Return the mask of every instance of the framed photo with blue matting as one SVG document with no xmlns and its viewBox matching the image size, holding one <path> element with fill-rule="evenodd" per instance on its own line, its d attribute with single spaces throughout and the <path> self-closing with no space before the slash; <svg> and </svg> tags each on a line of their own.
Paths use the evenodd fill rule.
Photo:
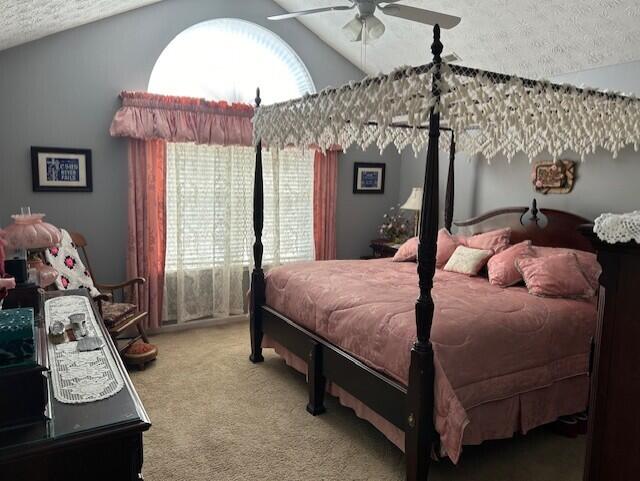
<svg viewBox="0 0 640 481">
<path fill-rule="evenodd" d="M 32 177 L 33 191 L 40 192 L 92 192 L 91 150 L 83 149 L 48 147 L 31 147 Z"/>
<path fill-rule="evenodd" d="M 385 178 L 385 163 L 363 163 L 355 162 L 354 167 L 353 192 L 355 194 L 367 193 L 382 194 L 384 193 Z"/>
</svg>

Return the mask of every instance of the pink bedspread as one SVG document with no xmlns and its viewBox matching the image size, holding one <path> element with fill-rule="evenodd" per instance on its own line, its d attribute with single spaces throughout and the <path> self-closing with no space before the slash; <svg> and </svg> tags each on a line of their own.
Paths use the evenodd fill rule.
<svg viewBox="0 0 640 481">
<path fill-rule="evenodd" d="M 550 386 L 555 382 L 587 374 L 591 341 L 595 328 L 596 310 L 594 301 L 541 298 L 529 295 L 524 287 L 500 288 L 489 284 L 486 279 L 437 270 L 433 290 L 435 309 L 431 338 L 434 348 L 436 364 L 436 426 L 447 454 L 456 462 L 459 456 L 465 427 L 469 422 L 467 411 L 477 406 Z M 415 339 L 415 321 L 414 306 L 418 293 L 416 263 L 394 263 L 387 259 L 371 261 L 330 261 L 297 263 L 273 269 L 267 273 L 266 294 L 267 305 L 357 357 L 367 364 L 406 385 L 410 360 L 410 350 Z"/>
</svg>

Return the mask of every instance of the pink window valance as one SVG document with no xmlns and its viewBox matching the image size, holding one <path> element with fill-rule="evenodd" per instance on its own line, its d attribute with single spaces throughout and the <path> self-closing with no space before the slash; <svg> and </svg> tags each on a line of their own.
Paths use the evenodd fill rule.
<svg viewBox="0 0 640 481">
<path fill-rule="evenodd" d="M 252 146 L 252 119 L 254 112 L 253 106 L 247 104 L 210 101 L 196 98 L 168 96 L 143 92 L 133 92 L 123 91 L 120 95 L 122 102 L 121 108 L 116 112 L 110 128 L 110 135 L 140 139 L 163 139 L 170 142 L 194 142 L 198 144 Z"/>
</svg>

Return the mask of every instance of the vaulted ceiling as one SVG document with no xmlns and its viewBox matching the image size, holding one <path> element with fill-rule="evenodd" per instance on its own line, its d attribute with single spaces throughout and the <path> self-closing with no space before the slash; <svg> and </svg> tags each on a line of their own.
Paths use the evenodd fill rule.
<svg viewBox="0 0 640 481">
<path fill-rule="evenodd" d="M 456 52 L 462 59 L 462 63 L 466 65 L 538 78 L 602 66 L 640 60 L 640 0 L 401 0 L 402 4 L 426 8 L 463 17 L 457 28 L 443 32 L 444 53 Z M 366 48 L 366 64 L 362 64 L 361 44 L 349 42 L 340 30 L 354 15 L 353 11 L 324 13 L 300 18 L 302 22 L 328 44 L 368 73 L 386 72 L 398 66 L 409 64 L 421 64 L 430 60 L 431 29 L 427 26 L 377 13 L 388 29 L 383 37 Z M 0 50 L 113 15 L 162 0 L 0 0 Z M 350 0 L 274 0 L 288 11 L 335 5 L 350 5 Z"/>
<path fill-rule="evenodd" d="M 601 66 L 640 60 L 640 0 L 401 0 L 402 4 L 425 8 L 462 17 L 462 22 L 452 30 L 443 31 L 442 39 L 445 46 L 445 53 L 455 52 L 460 56 L 464 65 L 536 78 L 547 78 L 552 76 Z M 381 38 L 367 48 L 364 70 L 368 73 L 387 72 L 395 67 L 407 64 L 416 65 L 430 61 L 431 30 L 428 26 L 384 15 L 378 12 L 376 16 L 386 24 L 387 31 Z M 361 45 L 349 42 L 341 32 L 341 27 L 355 16 L 353 11 L 343 12 L 337 11 L 301 17 L 301 21 L 327 43 L 357 65 L 361 65 Z M 274 0 L 289 11 L 334 5 L 350 5 L 350 0 Z"/>
<path fill-rule="evenodd" d="M 157 2 L 161 0 L 0 0 L 0 50 L 44 37 L 48 35 L 85 24 L 146 5 Z"/>
</svg>

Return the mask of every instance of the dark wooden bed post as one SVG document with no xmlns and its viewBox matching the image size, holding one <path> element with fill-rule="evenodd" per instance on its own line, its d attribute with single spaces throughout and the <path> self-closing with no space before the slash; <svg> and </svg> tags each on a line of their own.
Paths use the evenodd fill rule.
<svg viewBox="0 0 640 481">
<path fill-rule="evenodd" d="M 426 481 L 428 477 L 432 448 L 435 439 L 434 416 L 434 379 L 435 375 L 433 349 L 430 340 L 430 334 L 434 309 L 434 304 L 431 295 L 436 259 L 436 248 L 439 214 L 439 155 L 440 117 L 439 108 L 441 56 L 443 46 L 440 40 L 440 28 L 435 24 L 432 50 L 434 67 L 432 91 L 436 99 L 436 105 L 430 112 L 428 145 L 421 215 L 418 254 L 418 269 L 420 294 L 415 307 L 416 317 L 417 339 L 412 348 L 407 395 L 407 426 L 405 432 L 405 448 L 407 468 L 407 481 Z"/>
<path fill-rule="evenodd" d="M 253 224 L 255 239 L 253 246 L 254 260 L 254 267 L 251 277 L 250 327 L 251 345 L 251 351 L 250 360 L 254 363 L 262 362 L 264 359 L 262 355 L 262 340 L 263 336 L 262 325 L 262 307 L 265 302 L 265 280 L 262 265 L 263 250 L 262 237 L 264 213 L 263 171 L 262 160 L 262 142 L 260 139 L 256 145 L 256 155 L 253 201 Z M 256 109 L 260 107 L 261 101 L 259 87 L 256 92 Z"/>
<path fill-rule="evenodd" d="M 455 158 L 456 154 L 455 133 L 452 129 L 451 132 L 451 140 L 449 156 L 449 161 L 447 182 L 446 191 L 445 203 L 444 224 L 446 229 L 450 232 L 452 227 L 454 207 L 455 191 Z"/>
</svg>

